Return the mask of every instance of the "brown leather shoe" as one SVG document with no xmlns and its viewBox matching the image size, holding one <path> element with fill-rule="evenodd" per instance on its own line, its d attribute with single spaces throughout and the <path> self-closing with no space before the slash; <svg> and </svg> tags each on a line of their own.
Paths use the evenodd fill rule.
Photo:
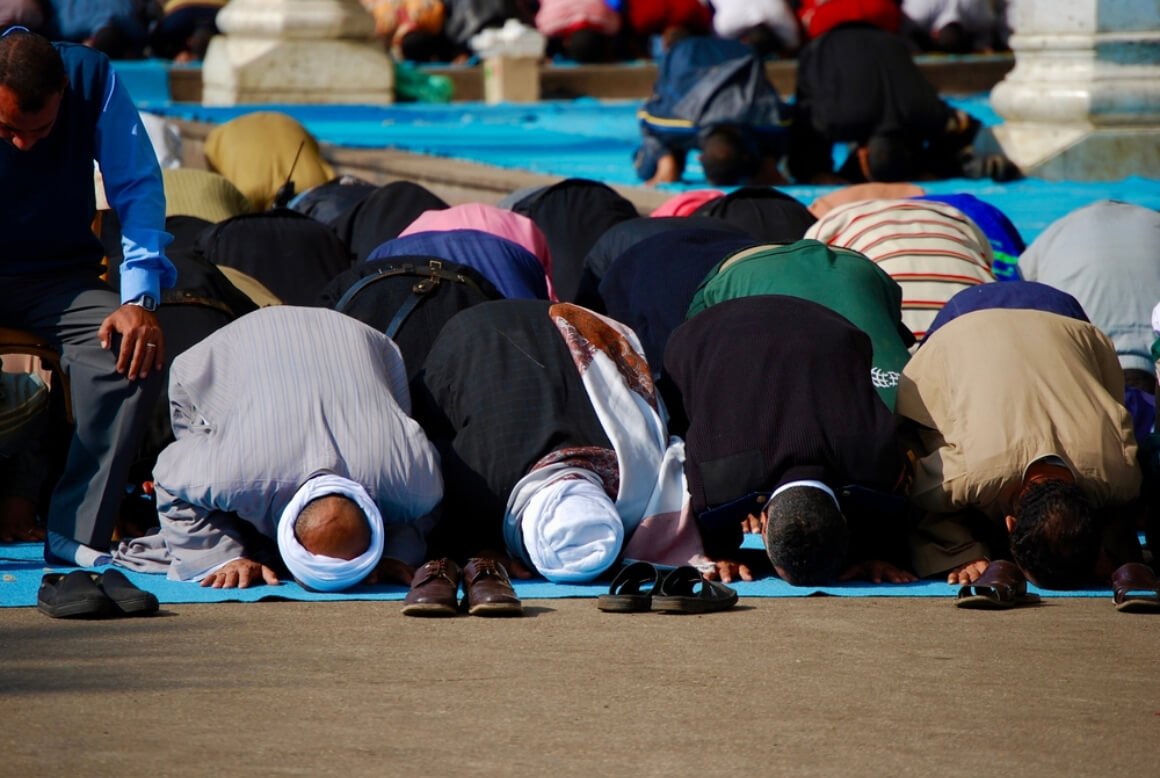
<svg viewBox="0 0 1160 778">
<path fill-rule="evenodd" d="M 481 616 L 523 616 L 522 603 L 515 593 L 505 568 L 498 562 L 489 558 L 474 558 L 469 560 L 463 570 L 464 598 L 469 614 Z"/>
<path fill-rule="evenodd" d="M 403 614 L 411 616 L 453 616 L 458 614 L 458 594 L 460 570 L 453 560 L 446 558 L 429 561 L 420 567 L 415 573 L 409 590 L 404 600 Z"/>
</svg>

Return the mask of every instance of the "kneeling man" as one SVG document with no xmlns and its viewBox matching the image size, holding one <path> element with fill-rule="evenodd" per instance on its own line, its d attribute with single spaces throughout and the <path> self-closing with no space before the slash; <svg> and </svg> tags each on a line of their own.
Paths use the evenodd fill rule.
<svg viewBox="0 0 1160 778">
<path fill-rule="evenodd" d="M 156 534 L 122 543 L 114 558 L 118 565 L 220 588 L 277 582 L 274 555 L 267 550 L 273 540 L 289 572 L 306 588 L 336 592 L 368 579 L 409 583 L 415 565 L 423 561 L 431 511 L 442 499 L 442 481 L 437 453 L 411 416 L 404 364 L 396 345 L 386 336 L 352 318 L 330 310 L 277 306 L 250 313 L 209 336 L 173 361 L 170 379 L 171 418 L 176 440 L 160 454 L 154 473 L 161 530 Z"/>
</svg>

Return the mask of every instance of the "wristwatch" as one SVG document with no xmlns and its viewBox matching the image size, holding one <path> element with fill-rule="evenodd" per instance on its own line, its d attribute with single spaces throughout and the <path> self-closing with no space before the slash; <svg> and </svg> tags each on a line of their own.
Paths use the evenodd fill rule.
<svg viewBox="0 0 1160 778">
<path fill-rule="evenodd" d="M 126 304 L 137 305 L 150 312 L 156 311 L 157 305 L 157 299 L 150 294 L 146 293 L 133 300 L 127 301 Z"/>
</svg>

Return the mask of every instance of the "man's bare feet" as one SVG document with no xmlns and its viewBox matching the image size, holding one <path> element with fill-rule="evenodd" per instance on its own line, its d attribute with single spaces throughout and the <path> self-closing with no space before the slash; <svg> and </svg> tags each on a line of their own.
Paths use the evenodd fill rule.
<svg viewBox="0 0 1160 778">
<path fill-rule="evenodd" d="M 45 530 L 38 525 L 36 515 L 37 511 L 35 502 L 27 498 L 14 496 L 0 498 L 0 542 L 42 542 L 45 538 Z"/>
</svg>

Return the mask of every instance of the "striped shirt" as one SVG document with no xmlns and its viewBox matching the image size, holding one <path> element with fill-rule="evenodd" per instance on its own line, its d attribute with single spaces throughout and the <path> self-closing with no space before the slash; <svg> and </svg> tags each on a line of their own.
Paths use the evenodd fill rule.
<svg viewBox="0 0 1160 778">
<path fill-rule="evenodd" d="M 902 288 L 902 318 L 919 342 L 943 305 L 960 290 L 996 280 L 992 272 L 993 251 L 988 240 L 978 226 L 959 210 L 943 203 L 907 200 L 868 200 L 846 204 L 834 209 L 808 229 L 805 236 L 833 246 L 852 249 L 867 256 L 891 276 Z"/>
</svg>

